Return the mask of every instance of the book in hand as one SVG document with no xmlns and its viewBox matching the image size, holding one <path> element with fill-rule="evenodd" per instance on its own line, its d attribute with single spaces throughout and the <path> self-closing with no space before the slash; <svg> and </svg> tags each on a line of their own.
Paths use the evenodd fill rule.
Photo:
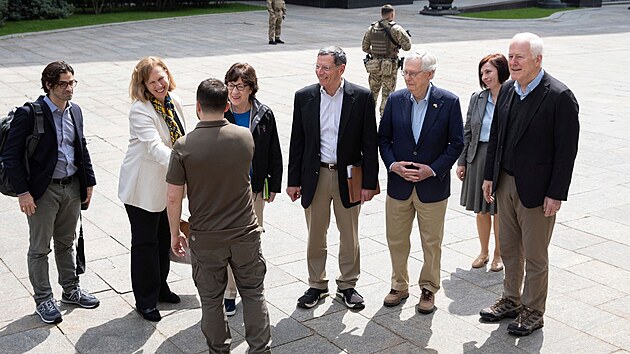
<svg viewBox="0 0 630 354">
<path fill-rule="evenodd" d="M 347 179 L 349 195 L 349 201 L 352 203 L 361 202 L 361 193 L 362 189 L 363 175 L 362 166 L 348 165 L 347 168 Z M 373 195 L 376 195 L 380 193 L 380 187 L 378 181 L 377 182 L 376 191 L 373 191 Z"/>
</svg>

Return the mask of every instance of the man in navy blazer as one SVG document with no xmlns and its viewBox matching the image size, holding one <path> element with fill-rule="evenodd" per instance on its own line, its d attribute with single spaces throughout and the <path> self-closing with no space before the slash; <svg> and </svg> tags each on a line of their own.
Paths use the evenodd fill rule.
<svg viewBox="0 0 630 354">
<path fill-rule="evenodd" d="M 339 261 L 340 275 L 337 279 L 338 295 L 349 309 L 364 309 L 364 300 L 355 288 L 360 272 L 360 256 L 358 238 L 358 220 L 360 204 L 371 199 L 378 183 L 378 162 L 376 122 L 374 104 L 371 91 L 342 79 L 347 59 L 345 53 L 340 47 L 330 47 L 319 50 L 315 70 L 319 82 L 296 91 L 289 153 L 287 193 L 293 202 L 299 198 L 304 209 L 308 230 L 307 261 L 309 277 L 309 288 L 303 296 L 298 299 L 298 307 L 311 308 L 328 294 L 328 281 L 326 275 L 327 244 L 326 239 L 330 218 L 331 200 L 334 209 L 335 219 L 340 234 Z M 361 165 L 363 169 L 361 202 L 350 202 L 347 180 L 347 165 Z"/>
<path fill-rule="evenodd" d="M 388 171 L 386 206 L 386 232 L 392 265 L 391 290 L 384 300 L 384 306 L 395 306 L 408 297 L 409 278 L 407 264 L 410 251 L 410 235 L 414 217 L 417 213 L 424 259 L 419 281 L 421 298 L 417 308 L 420 313 L 430 313 L 434 311 L 434 295 L 440 287 L 441 246 L 444 230 L 444 221 L 450 189 L 450 170 L 463 149 L 463 123 L 459 100 L 457 96 L 432 84 L 437 62 L 436 57 L 427 52 L 414 52 L 405 58 L 403 74 L 407 88 L 394 92 L 388 99 L 379 128 L 378 139 L 381 156 Z"/>
<path fill-rule="evenodd" d="M 578 147 L 579 134 L 578 103 L 570 89 L 542 69 L 543 43 L 541 38 L 531 33 L 519 33 L 513 37 L 509 49 L 509 68 L 512 79 L 503 84 L 496 105 L 488 146 L 483 186 L 484 198 L 490 203 L 495 197 L 501 210 L 499 240 L 505 268 L 504 289 L 502 296 L 496 303 L 480 312 L 481 319 L 487 321 L 498 321 L 506 317 L 517 318 L 506 327 L 510 333 L 521 336 L 530 334 L 544 325 L 543 317 L 545 309 L 548 286 L 548 249 L 557 213 L 567 197 Z"/>
<path fill-rule="evenodd" d="M 20 209 L 27 217 L 29 228 L 28 270 L 30 281 L 33 287 L 36 311 L 45 323 L 60 323 L 62 318 L 55 301 L 49 280 L 48 259 L 51 238 L 53 239 L 60 284 L 63 289 L 62 302 L 88 308 L 96 308 L 100 301 L 80 287 L 75 263 L 74 238 L 81 207 L 87 208 L 90 202 L 93 188 L 96 182 L 83 131 L 83 119 L 80 107 L 75 103 L 70 103 L 76 84 L 73 67 L 62 61 L 49 63 L 43 71 L 41 80 L 46 96 L 40 96 L 37 101 L 44 113 L 44 130 L 32 157 L 25 162 L 25 141 L 33 131 L 34 115 L 26 106 L 16 111 L 2 155 L 9 181 L 18 196 Z"/>
</svg>

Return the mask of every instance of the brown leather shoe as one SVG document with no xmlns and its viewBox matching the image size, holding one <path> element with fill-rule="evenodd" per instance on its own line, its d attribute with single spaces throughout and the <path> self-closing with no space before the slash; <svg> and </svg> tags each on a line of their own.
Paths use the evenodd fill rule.
<svg viewBox="0 0 630 354">
<path fill-rule="evenodd" d="M 494 272 L 498 272 L 503 270 L 504 268 L 504 266 L 501 258 L 495 258 L 491 263 L 491 265 L 490 270 Z"/>
<path fill-rule="evenodd" d="M 384 299 L 384 306 L 391 307 L 396 306 L 400 304 L 402 300 L 406 299 L 410 296 L 409 295 L 408 289 L 402 290 L 397 290 L 391 289 L 389 293 Z"/>
<path fill-rule="evenodd" d="M 423 314 L 428 314 L 432 313 L 435 309 L 434 300 L 435 302 L 434 294 L 430 290 L 423 288 L 422 287 L 422 292 L 419 303 L 417 307 L 418 312 L 422 313 Z"/>
<path fill-rule="evenodd" d="M 484 256 L 480 255 L 473 261 L 472 266 L 472 268 L 480 268 L 484 266 L 484 265 L 488 263 L 489 258 L 488 256 Z"/>
</svg>

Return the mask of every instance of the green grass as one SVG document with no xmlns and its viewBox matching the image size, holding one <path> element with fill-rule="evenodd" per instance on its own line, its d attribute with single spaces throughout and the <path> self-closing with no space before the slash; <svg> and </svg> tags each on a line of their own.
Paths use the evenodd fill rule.
<svg viewBox="0 0 630 354">
<path fill-rule="evenodd" d="M 187 16 L 210 14 L 264 10 L 264 7 L 235 3 L 229 3 L 216 6 L 201 8 L 193 8 L 169 11 L 139 11 L 111 12 L 97 15 L 91 14 L 76 14 L 64 19 L 40 20 L 14 21 L 7 21 L 0 29 L 0 36 L 12 34 L 79 27 L 93 25 L 154 19 Z"/>
<path fill-rule="evenodd" d="M 556 9 L 547 9 L 535 7 L 526 8 L 506 10 L 485 11 L 481 12 L 465 13 L 458 16 L 473 18 L 496 19 L 534 19 L 547 17 L 557 12 L 577 9 L 571 7 Z"/>
</svg>

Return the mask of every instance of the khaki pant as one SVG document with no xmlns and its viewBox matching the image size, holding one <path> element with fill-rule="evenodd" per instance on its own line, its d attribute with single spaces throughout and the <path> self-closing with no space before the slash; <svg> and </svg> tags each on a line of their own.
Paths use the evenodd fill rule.
<svg viewBox="0 0 630 354">
<path fill-rule="evenodd" d="M 501 170 L 499 181 L 496 192 L 497 204 L 501 206 L 500 229 L 499 239 L 505 271 L 503 296 L 514 302 L 519 303 L 544 313 L 548 288 L 548 248 L 551 238 L 555 222 L 555 216 L 545 217 L 542 206 L 530 209 L 523 206 L 518 195 L 513 177 Z M 524 287 L 521 295 L 521 286 Z"/>
<path fill-rule="evenodd" d="M 414 188 L 410 197 L 406 200 L 397 200 L 387 195 L 386 200 L 386 234 L 392 265 L 391 289 L 404 290 L 409 288 L 408 260 L 411 246 L 410 237 L 414 217 L 417 216 L 423 253 L 423 264 L 418 283 L 421 288 L 425 288 L 436 294 L 440 287 L 441 247 L 444 231 L 444 221 L 448 200 L 430 203 L 424 203 L 420 201 Z"/>
<path fill-rule="evenodd" d="M 309 279 L 309 286 L 318 289 L 328 289 L 328 280 L 326 276 L 327 244 L 327 231 L 330 223 L 331 201 L 333 206 L 336 224 L 340 234 L 340 240 L 338 262 L 341 275 L 336 280 L 338 288 L 342 290 L 355 287 L 360 273 L 360 252 L 358 238 L 358 218 L 360 210 L 360 205 L 347 209 L 342 204 L 339 189 L 337 171 L 320 168 L 318 182 L 313 200 L 310 206 L 305 210 L 305 214 L 308 231 L 307 260 Z"/>
<path fill-rule="evenodd" d="M 191 259 L 193 274 L 193 278 L 201 300 L 202 314 L 201 327 L 208 344 L 210 353 L 230 353 L 231 334 L 224 311 L 223 296 L 227 281 L 227 266 L 230 265 L 234 273 L 236 283 L 240 291 L 243 305 L 243 319 L 245 330 L 245 337 L 249 347 L 249 353 L 270 353 L 270 343 L 271 339 L 270 322 L 264 294 L 264 280 L 266 272 L 266 265 L 260 248 L 260 237 L 250 241 L 242 241 L 232 245 L 212 250 L 197 250 L 191 249 Z"/>
<path fill-rule="evenodd" d="M 266 203 L 262 196 L 262 192 L 257 194 L 252 192 L 252 197 L 254 204 L 254 208 L 257 218 L 259 226 L 263 227 L 263 212 L 265 204 Z M 225 299 L 236 299 L 238 293 L 236 284 L 232 270 L 228 264 L 228 280 L 226 289 L 224 295 Z"/>
</svg>

